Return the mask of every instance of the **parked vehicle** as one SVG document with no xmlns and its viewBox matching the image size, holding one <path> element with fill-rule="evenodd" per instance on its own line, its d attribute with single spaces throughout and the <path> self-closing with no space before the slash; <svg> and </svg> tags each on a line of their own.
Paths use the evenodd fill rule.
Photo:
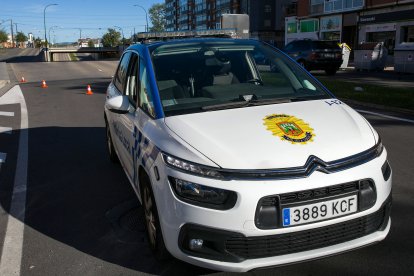
<svg viewBox="0 0 414 276">
<path fill-rule="evenodd" d="M 162 259 L 170 255 L 190 263 L 212 269 L 228 271 L 248 271 L 256 268 L 286 264 L 323 257 L 362 247 L 383 240 L 390 230 L 390 218 L 392 177 L 386 151 L 378 134 L 361 115 L 335 97 L 306 71 L 281 51 L 256 40 L 210 39 L 190 39 L 130 46 L 124 53 L 108 89 L 104 111 L 109 155 L 111 160 L 120 162 L 144 209 L 148 241 L 157 258 Z"/>
<path fill-rule="evenodd" d="M 333 75 L 337 72 L 343 61 L 342 58 L 342 50 L 335 41 L 326 41 L 303 39 L 305 40 L 296 40 L 291 42 L 284 47 L 284 51 L 301 65 L 309 71 L 314 70 L 324 70 L 329 75 Z"/>
</svg>

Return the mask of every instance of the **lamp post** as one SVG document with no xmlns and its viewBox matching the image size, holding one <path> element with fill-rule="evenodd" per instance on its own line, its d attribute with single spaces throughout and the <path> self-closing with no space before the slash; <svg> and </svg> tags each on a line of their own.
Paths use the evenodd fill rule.
<svg viewBox="0 0 414 276">
<path fill-rule="evenodd" d="M 55 6 L 59 4 L 49 4 L 45 6 L 44 11 L 44 30 L 45 46 L 47 47 L 48 45 L 46 43 L 47 39 L 46 28 L 45 13 L 47 8 L 51 6 Z"/>
<path fill-rule="evenodd" d="M 49 28 L 49 31 L 48 35 L 49 41 L 48 39 L 49 43 L 51 41 L 50 37 L 50 33 L 52 29 L 57 28 L 59 28 L 59 26 L 53 26 Z"/>
<path fill-rule="evenodd" d="M 82 28 L 74 28 L 79 30 L 79 45 L 81 49 L 82 46 Z"/>
<path fill-rule="evenodd" d="M 144 11 L 146 15 L 146 32 L 148 32 L 148 15 L 146 10 L 143 6 L 136 4 L 133 6 L 139 7 L 144 10 Z"/>
</svg>

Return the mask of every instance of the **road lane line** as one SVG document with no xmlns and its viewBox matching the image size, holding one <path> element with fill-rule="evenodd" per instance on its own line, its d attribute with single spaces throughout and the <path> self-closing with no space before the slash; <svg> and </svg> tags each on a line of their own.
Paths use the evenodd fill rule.
<svg viewBox="0 0 414 276">
<path fill-rule="evenodd" d="M 402 118 L 397 117 L 383 114 L 369 111 L 361 110 L 359 110 L 357 109 L 358 112 L 367 114 L 374 115 L 380 117 L 391 119 L 399 121 L 407 122 L 412 123 L 414 123 L 414 120 L 413 120 Z"/>
<path fill-rule="evenodd" d="M 0 125 L 0 134 L 11 134 L 12 132 L 12 128 L 10 127 L 1 127 Z"/>
<path fill-rule="evenodd" d="M 14 112 L 6 112 L 0 111 L 0 116 L 4 116 L 13 117 L 14 116 Z"/>
<path fill-rule="evenodd" d="M 12 103 L 20 103 L 21 111 L 21 119 L 19 141 L 13 191 L 5 236 L 3 246 L 1 253 L 0 266 L 0 275 L 21 275 L 21 263 L 22 259 L 25 213 L 27 182 L 28 156 L 28 113 L 25 99 L 19 86 L 15 86 L 0 98 L 1 103 L 8 100 Z"/>
</svg>

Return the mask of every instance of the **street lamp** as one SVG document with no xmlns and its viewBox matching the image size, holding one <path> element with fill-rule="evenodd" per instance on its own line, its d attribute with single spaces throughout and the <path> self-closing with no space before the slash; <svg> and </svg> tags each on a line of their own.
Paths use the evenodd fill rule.
<svg viewBox="0 0 414 276">
<path fill-rule="evenodd" d="M 133 6 L 139 7 L 144 10 L 144 11 L 146 15 L 146 32 L 148 32 L 148 15 L 146 10 L 143 6 L 136 4 Z"/>
<path fill-rule="evenodd" d="M 50 33 L 52 29 L 57 28 L 59 28 L 59 26 L 53 26 L 49 28 L 49 32 L 48 35 L 49 41 L 48 39 L 49 43 L 51 41 L 50 37 Z"/>
<path fill-rule="evenodd" d="M 81 49 L 82 47 L 82 28 L 74 28 L 79 30 L 79 45 Z"/>
<path fill-rule="evenodd" d="M 48 45 L 46 43 L 47 39 L 46 34 L 47 36 L 46 32 L 46 28 L 45 13 L 47 8 L 51 6 L 55 6 L 59 4 L 49 4 L 45 6 L 44 11 L 44 30 L 45 46 L 47 47 Z"/>
</svg>

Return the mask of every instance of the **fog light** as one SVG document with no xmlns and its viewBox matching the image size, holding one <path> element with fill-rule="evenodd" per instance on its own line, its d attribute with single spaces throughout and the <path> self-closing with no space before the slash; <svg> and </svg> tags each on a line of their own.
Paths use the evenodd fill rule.
<svg viewBox="0 0 414 276">
<path fill-rule="evenodd" d="M 385 161 L 385 162 L 382 167 L 381 169 L 382 169 L 383 176 L 385 181 L 388 181 L 389 177 L 390 179 L 391 173 L 391 168 L 388 162 L 389 161 Z"/>
<path fill-rule="evenodd" d="M 375 205 L 376 200 L 377 196 L 374 183 L 372 181 L 368 180 L 361 180 L 359 183 L 359 207 L 360 211 L 363 211 L 368 209 Z"/>
<path fill-rule="evenodd" d="M 192 250 L 196 250 L 194 251 L 201 249 L 203 245 L 203 240 L 201 239 L 191 239 L 189 242 L 189 249 Z"/>
</svg>

